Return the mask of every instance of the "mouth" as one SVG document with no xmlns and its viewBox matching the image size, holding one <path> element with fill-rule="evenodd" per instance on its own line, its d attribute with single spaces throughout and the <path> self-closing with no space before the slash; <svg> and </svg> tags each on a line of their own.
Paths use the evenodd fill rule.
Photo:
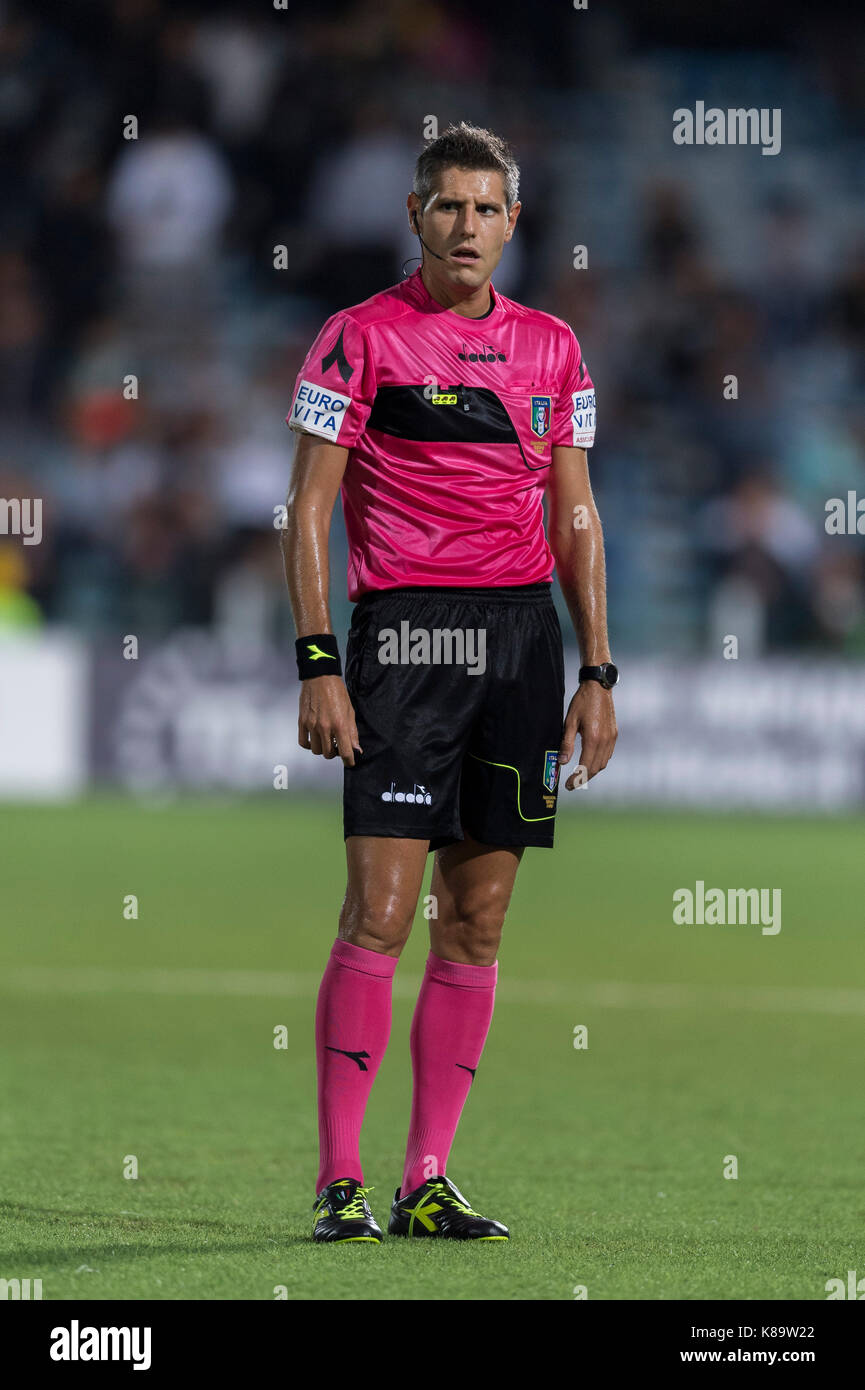
<svg viewBox="0 0 865 1390">
<path fill-rule="evenodd" d="M 481 259 L 478 253 L 470 247 L 459 247 L 450 253 L 450 258 L 465 264 L 470 264 L 478 261 Z"/>
</svg>

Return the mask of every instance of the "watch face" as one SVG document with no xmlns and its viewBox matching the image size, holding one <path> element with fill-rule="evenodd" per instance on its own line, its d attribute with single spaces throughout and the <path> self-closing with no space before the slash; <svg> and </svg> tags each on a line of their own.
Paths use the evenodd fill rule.
<svg viewBox="0 0 865 1390">
<path fill-rule="evenodd" d="M 604 663 L 604 672 L 607 688 L 610 688 L 616 684 L 618 680 L 618 671 L 616 666 L 612 662 Z"/>
</svg>

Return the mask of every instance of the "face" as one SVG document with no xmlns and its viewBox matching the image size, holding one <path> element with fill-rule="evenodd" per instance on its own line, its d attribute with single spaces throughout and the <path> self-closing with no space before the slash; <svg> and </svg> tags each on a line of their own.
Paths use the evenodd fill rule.
<svg viewBox="0 0 865 1390">
<path fill-rule="evenodd" d="M 482 287 L 491 276 L 501 257 L 505 243 L 511 239 L 521 205 L 516 202 L 508 215 L 506 208 L 503 176 L 497 171 L 469 170 L 452 167 L 444 169 L 439 175 L 435 192 L 424 209 L 415 193 L 409 195 L 408 205 L 410 221 L 413 212 L 417 212 L 420 230 L 427 245 L 445 260 L 428 259 L 427 264 L 434 275 L 442 278 L 455 288 L 469 291 Z"/>
</svg>

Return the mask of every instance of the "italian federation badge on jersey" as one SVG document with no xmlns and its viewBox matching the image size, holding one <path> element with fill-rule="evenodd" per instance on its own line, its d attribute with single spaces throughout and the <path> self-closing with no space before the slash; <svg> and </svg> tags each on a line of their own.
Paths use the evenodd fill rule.
<svg viewBox="0 0 865 1390">
<path fill-rule="evenodd" d="M 558 758 L 558 750 L 547 750 L 545 753 L 545 763 L 543 783 L 545 787 L 551 794 L 555 793 L 558 780 L 559 769 Z"/>
<path fill-rule="evenodd" d="M 532 395 L 531 400 L 531 431 L 541 438 L 547 435 L 551 427 L 552 401 L 550 396 Z"/>
</svg>

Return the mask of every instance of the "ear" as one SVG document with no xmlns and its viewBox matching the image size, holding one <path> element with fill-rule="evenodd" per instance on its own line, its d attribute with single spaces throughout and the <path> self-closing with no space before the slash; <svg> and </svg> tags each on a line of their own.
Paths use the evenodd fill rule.
<svg viewBox="0 0 865 1390">
<path fill-rule="evenodd" d="M 504 239 L 505 242 L 509 241 L 513 234 L 518 216 L 521 210 L 521 204 L 518 200 L 512 207 L 508 216 L 508 223 Z"/>
</svg>

